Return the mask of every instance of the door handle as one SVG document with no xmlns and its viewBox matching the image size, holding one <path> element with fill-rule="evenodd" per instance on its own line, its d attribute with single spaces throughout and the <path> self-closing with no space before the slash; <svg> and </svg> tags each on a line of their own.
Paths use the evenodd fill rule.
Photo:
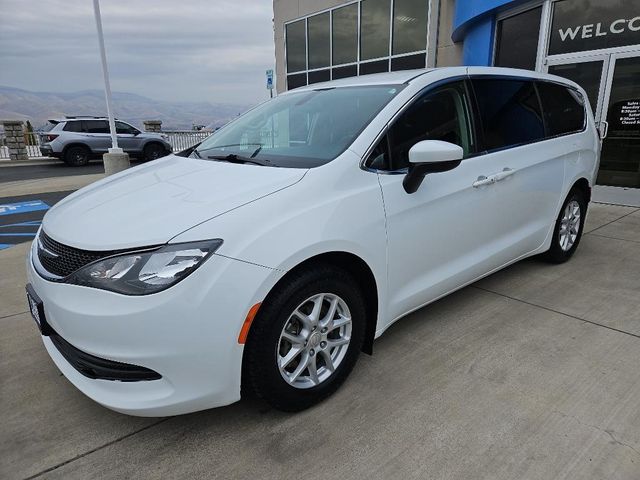
<svg viewBox="0 0 640 480">
<path fill-rule="evenodd" d="M 489 177 L 483 176 L 479 176 L 478 179 L 471 185 L 475 188 L 478 188 L 482 186 L 489 185 L 495 183 L 496 180 L 491 176 Z"/>
<path fill-rule="evenodd" d="M 515 170 L 508 168 L 504 168 L 501 172 L 488 176 L 488 177 L 483 175 L 478 177 L 476 181 L 471 185 L 475 188 L 492 184 L 502 180 L 514 174 Z"/>
<path fill-rule="evenodd" d="M 500 181 L 514 174 L 515 170 L 508 168 L 504 168 L 502 172 L 497 173 L 491 176 L 496 180 L 494 181 Z"/>
</svg>

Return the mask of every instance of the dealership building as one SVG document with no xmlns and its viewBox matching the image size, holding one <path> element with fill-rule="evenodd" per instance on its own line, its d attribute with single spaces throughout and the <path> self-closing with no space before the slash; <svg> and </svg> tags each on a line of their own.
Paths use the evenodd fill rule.
<svg viewBox="0 0 640 480">
<path fill-rule="evenodd" d="M 604 140 L 598 184 L 619 188 L 609 190 L 618 203 L 637 204 L 640 200 L 640 0 L 539 0 L 535 1 L 493 0 L 274 0 L 274 26 L 276 61 L 276 87 L 279 92 L 304 85 L 353 76 L 407 69 L 460 65 L 486 65 L 522 68 L 560 75 L 579 83 L 586 91 L 597 122 L 608 126 L 608 134 Z"/>
</svg>

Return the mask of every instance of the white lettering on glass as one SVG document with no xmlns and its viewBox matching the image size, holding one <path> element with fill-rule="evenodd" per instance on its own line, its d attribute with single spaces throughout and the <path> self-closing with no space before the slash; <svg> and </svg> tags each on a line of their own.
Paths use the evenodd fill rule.
<svg viewBox="0 0 640 480">
<path fill-rule="evenodd" d="M 561 39 L 563 42 L 569 37 L 573 40 L 575 39 L 581 27 L 576 27 L 575 30 L 570 29 L 572 28 L 567 28 L 565 32 L 561 29 L 559 29 L 559 32 Z"/>
<path fill-rule="evenodd" d="M 628 29 L 632 31 L 639 31 L 640 29 L 640 16 L 639 16 L 632 18 L 628 23 Z"/>
<path fill-rule="evenodd" d="M 597 22 L 595 36 L 603 36 L 607 35 L 607 33 L 606 31 L 602 32 L 601 30 L 601 26 L 602 24 L 600 21 L 598 24 Z"/>
<path fill-rule="evenodd" d="M 624 19 L 618 19 L 611 23 L 610 27 L 610 31 L 613 33 L 621 33 L 624 31 L 624 27 L 618 28 L 620 29 L 614 28 L 617 25 L 625 23 L 627 21 Z"/>
<path fill-rule="evenodd" d="M 583 39 L 592 37 L 593 25 L 594 24 L 589 24 L 587 25 L 583 25 L 582 28 L 582 36 L 581 36 Z"/>
</svg>

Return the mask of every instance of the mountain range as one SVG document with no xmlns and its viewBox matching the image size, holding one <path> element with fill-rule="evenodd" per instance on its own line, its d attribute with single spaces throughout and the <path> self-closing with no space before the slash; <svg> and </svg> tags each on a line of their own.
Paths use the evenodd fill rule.
<svg viewBox="0 0 640 480">
<path fill-rule="evenodd" d="M 180 129 L 191 129 L 193 125 L 221 126 L 239 114 L 247 110 L 250 105 L 237 105 L 200 102 L 179 102 L 151 99 L 140 95 L 123 92 L 113 92 L 112 100 L 116 117 L 142 128 L 144 120 L 161 120 L 163 130 Z M 36 92 L 10 87 L 0 86 L 0 119 L 12 119 L 29 120 L 36 129 L 45 124 L 49 118 L 59 118 L 68 115 L 106 115 L 104 92 L 99 90 L 88 90 L 69 93 L 43 92 Z"/>
</svg>

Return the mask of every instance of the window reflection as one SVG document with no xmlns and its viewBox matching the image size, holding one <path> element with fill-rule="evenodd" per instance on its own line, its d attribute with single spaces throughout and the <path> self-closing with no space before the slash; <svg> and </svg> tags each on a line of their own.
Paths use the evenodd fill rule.
<svg viewBox="0 0 640 480">
<path fill-rule="evenodd" d="M 309 64 L 308 69 L 328 67 L 330 63 L 329 16 L 329 12 L 309 17 L 307 21 L 308 31 Z"/>
<path fill-rule="evenodd" d="M 337 65 L 356 62 L 358 41 L 357 37 L 358 7 L 358 3 L 339 8 L 333 11 L 332 25 L 333 59 L 333 65 Z"/>
<path fill-rule="evenodd" d="M 360 56 L 362 60 L 384 57 L 389 55 L 389 35 L 390 13 L 390 0 L 363 0 L 361 3 L 361 24 L 360 31 L 361 39 Z"/>
<path fill-rule="evenodd" d="M 427 32 L 428 0 L 395 0 L 394 5 L 393 28 L 393 43 L 392 54 L 400 54 L 426 49 Z"/>
</svg>

